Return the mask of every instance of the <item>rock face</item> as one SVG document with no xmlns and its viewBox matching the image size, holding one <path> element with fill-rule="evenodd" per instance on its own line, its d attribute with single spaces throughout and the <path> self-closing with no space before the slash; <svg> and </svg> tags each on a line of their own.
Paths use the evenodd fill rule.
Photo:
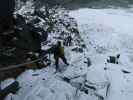
<svg viewBox="0 0 133 100">
<path fill-rule="evenodd" d="M 52 34 L 54 34 L 59 37 L 62 36 L 63 39 L 71 35 L 78 38 L 77 35 L 79 35 L 78 28 L 76 21 L 68 15 L 68 13 L 64 8 L 53 6 L 55 7 L 51 7 L 51 5 L 43 5 L 43 7 L 36 7 L 35 3 L 39 2 L 35 0 L 27 0 L 26 2 L 22 2 L 19 0 L 16 3 L 12 0 L 8 2 L 8 0 L 5 0 L 4 3 L 0 2 L 3 5 L 7 3 L 9 5 L 1 6 L 1 9 L 3 9 L 4 13 L 0 15 L 0 22 L 3 24 L 0 24 L 0 67 L 8 67 L 6 66 L 21 64 L 27 62 L 28 58 L 31 58 L 27 56 L 29 52 L 32 52 L 33 54 L 37 53 L 41 55 L 41 47 L 44 41 L 45 43 L 47 39 Z M 9 71 L 5 72 L 4 72 L 0 75 L 0 79 L 6 78 L 4 77 L 6 76 L 10 76 L 14 77 L 23 71 L 23 67 L 21 71 L 17 70 L 13 76 Z M 16 8 L 20 3 L 21 7 Z M 51 41 L 55 41 L 56 40 L 52 39 L 49 41 L 52 43 Z M 15 12 L 14 9 L 14 5 L 15 7 Z M 7 9 L 4 8 L 8 7 L 7 8 Z"/>
<path fill-rule="evenodd" d="M 38 52 L 38 51 L 41 47 L 41 38 L 39 34 L 37 32 L 33 31 L 32 26 L 26 24 L 25 18 L 23 18 L 23 16 L 16 15 L 16 18 L 15 15 L 13 16 L 14 11 L 15 13 L 15 9 L 16 3 L 15 5 L 15 0 L 1 0 L 0 3 L 0 68 L 5 67 L 12 65 L 20 64 L 21 63 L 26 62 L 27 56 L 26 57 L 27 52 L 32 51 Z M 22 69 L 15 69 L 14 71 L 9 70 L 5 72 L 5 71 L 0 72 L 0 80 L 2 80 L 8 77 L 15 77 L 23 71 L 23 67 Z"/>
<path fill-rule="evenodd" d="M 2 32 L 9 28 L 10 28 L 10 26 L 12 22 L 12 15 L 14 11 L 15 5 L 15 0 L 1 0 L 0 3 L 0 24 L 1 22 L 0 27 L 0 32 Z"/>
<path fill-rule="evenodd" d="M 1 61 L 3 61 L 1 60 L 5 58 L 3 57 L 1 57 L 1 55 L 3 55 L 6 51 L 7 54 L 6 50 L 3 49 L 7 48 L 6 49 L 10 47 L 8 46 L 7 46 L 10 41 L 10 40 L 12 37 L 13 36 L 9 34 L 11 33 L 14 26 L 13 23 L 13 14 L 15 6 L 15 0 L 1 0 L 0 3 L 0 57 Z M 1 64 L 3 63 L 0 63 L 0 65 Z M 5 52 L 3 52 L 4 50 Z"/>
<path fill-rule="evenodd" d="M 0 3 L 0 10 L 1 14 L 0 12 L 0 18 L 2 16 L 3 17 L 7 16 L 12 15 L 12 14 L 14 10 L 15 4 L 15 0 L 1 0 Z"/>
<path fill-rule="evenodd" d="M 10 93 L 11 93 L 15 94 L 19 89 L 19 83 L 16 81 L 13 82 L 9 85 L 3 89 L 0 90 L 0 100 L 4 100 L 5 97 Z"/>
</svg>

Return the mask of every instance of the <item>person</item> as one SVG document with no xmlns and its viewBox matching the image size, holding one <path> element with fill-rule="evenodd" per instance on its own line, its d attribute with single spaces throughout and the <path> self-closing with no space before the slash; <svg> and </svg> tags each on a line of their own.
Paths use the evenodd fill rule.
<svg viewBox="0 0 133 100">
<path fill-rule="evenodd" d="M 62 46 L 60 41 L 58 41 L 56 46 L 54 48 L 54 52 L 53 50 L 55 62 L 56 68 L 56 72 L 59 71 L 60 71 L 58 63 L 59 63 L 59 59 L 61 58 L 63 62 L 67 65 L 69 65 L 66 58 L 64 54 L 64 47 Z"/>
<path fill-rule="evenodd" d="M 64 45 L 67 46 L 71 46 L 72 42 L 72 38 L 73 37 L 69 36 L 64 40 Z"/>
<path fill-rule="evenodd" d="M 68 41 L 67 45 L 70 46 L 71 46 L 72 42 L 72 37 L 70 36 L 66 37 L 68 38 L 67 41 Z"/>
</svg>

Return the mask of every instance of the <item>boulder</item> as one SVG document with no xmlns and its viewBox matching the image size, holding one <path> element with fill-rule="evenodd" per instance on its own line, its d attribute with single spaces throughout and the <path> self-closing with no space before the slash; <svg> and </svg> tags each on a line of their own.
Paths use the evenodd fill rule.
<svg viewBox="0 0 133 100">
<path fill-rule="evenodd" d="M 5 87 L 1 89 L 0 90 L 0 100 L 4 100 L 5 97 L 10 93 L 11 93 L 15 94 L 19 89 L 19 83 L 17 81 L 13 81 Z"/>
</svg>

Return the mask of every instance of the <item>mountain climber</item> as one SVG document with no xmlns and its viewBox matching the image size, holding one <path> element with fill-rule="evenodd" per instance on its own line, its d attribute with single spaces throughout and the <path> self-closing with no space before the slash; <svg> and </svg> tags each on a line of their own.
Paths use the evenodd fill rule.
<svg viewBox="0 0 133 100">
<path fill-rule="evenodd" d="M 71 46 L 72 42 L 72 38 L 73 37 L 69 36 L 65 39 L 64 44 L 67 46 Z"/>
<path fill-rule="evenodd" d="M 67 65 L 69 65 L 66 58 L 65 59 L 64 51 L 64 47 L 62 46 L 60 41 L 59 40 L 55 46 L 54 46 L 53 50 L 55 62 L 56 68 L 56 72 L 59 71 L 60 71 L 58 64 L 59 62 L 59 58 L 61 58 L 63 62 Z"/>
</svg>

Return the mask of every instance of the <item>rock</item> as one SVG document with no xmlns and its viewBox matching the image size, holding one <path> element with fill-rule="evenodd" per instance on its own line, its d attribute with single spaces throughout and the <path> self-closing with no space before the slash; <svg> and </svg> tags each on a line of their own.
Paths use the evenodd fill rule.
<svg viewBox="0 0 133 100">
<path fill-rule="evenodd" d="M 86 45 L 85 44 L 81 44 L 81 45 L 82 48 L 86 48 Z"/>
<path fill-rule="evenodd" d="M 109 56 L 109 59 L 107 59 L 107 62 L 110 63 L 118 64 L 118 61 L 120 57 L 120 54 L 115 55 L 117 56 Z"/>
<path fill-rule="evenodd" d="M 10 93 L 11 93 L 15 94 L 19 89 L 19 83 L 16 81 L 15 81 L 3 89 L 0 90 L 0 100 L 2 100 Z"/>
<path fill-rule="evenodd" d="M 73 51 L 83 53 L 83 49 L 79 47 L 76 47 L 71 50 Z"/>
<path fill-rule="evenodd" d="M 87 61 L 83 62 L 86 63 L 88 67 L 91 66 L 91 62 L 90 58 L 87 58 Z"/>
<path fill-rule="evenodd" d="M 130 71 L 122 70 L 123 73 L 127 74 L 132 73 Z"/>
</svg>

